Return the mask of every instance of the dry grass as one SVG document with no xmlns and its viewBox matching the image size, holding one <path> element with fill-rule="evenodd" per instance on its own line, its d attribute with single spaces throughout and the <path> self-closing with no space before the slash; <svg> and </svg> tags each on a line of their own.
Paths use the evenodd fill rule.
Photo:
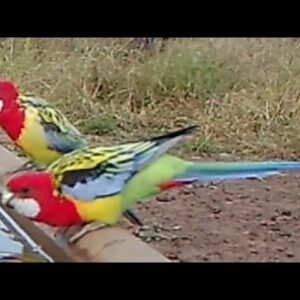
<svg viewBox="0 0 300 300">
<path fill-rule="evenodd" d="M 152 56 L 135 48 L 130 39 L 77 38 L 61 39 L 19 38 L 0 41 L 0 67 L 2 75 L 15 81 L 22 91 L 30 92 L 45 98 L 62 109 L 83 132 L 108 137 L 113 141 L 138 138 L 193 124 L 199 124 L 200 128 L 193 138 L 181 144 L 180 150 L 187 155 L 211 154 L 221 152 L 233 153 L 241 157 L 248 158 L 260 157 L 265 158 L 299 157 L 300 107 L 300 58 L 299 53 L 300 43 L 298 39 L 254 39 L 250 38 L 236 39 L 227 38 L 177 39 L 168 41 L 167 46 L 163 52 L 156 51 Z"/>
</svg>

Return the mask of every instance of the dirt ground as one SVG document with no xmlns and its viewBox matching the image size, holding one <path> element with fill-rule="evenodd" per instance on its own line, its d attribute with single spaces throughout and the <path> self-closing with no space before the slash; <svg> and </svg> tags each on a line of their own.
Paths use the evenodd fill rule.
<svg viewBox="0 0 300 300">
<path fill-rule="evenodd" d="M 227 182 L 203 187 L 197 186 L 187 186 L 166 192 L 136 205 L 134 209 L 149 228 L 145 228 L 137 233 L 136 228 L 130 228 L 125 222 L 124 227 L 128 228 L 134 233 L 172 260 L 184 262 L 220 261 L 224 262 L 243 261 L 261 262 L 272 261 L 300 261 L 300 172 L 292 172 L 279 176 L 273 176 L 264 181 L 252 180 L 244 180 Z M 0 142 L 11 149 L 11 145 L 4 137 L 0 135 Z"/>
<path fill-rule="evenodd" d="M 274 176 L 263 182 L 256 180 L 248 180 L 222 183 L 214 187 L 187 187 L 167 192 L 139 205 L 135 209 L 147 225 L 157 224 L 156 231 L 162 234 L 159 241 L 152 240 L 147 242 L 174 261 L 191 262 L 211 261 L 228 262 L 240 261 L 249 262 L 300 261 L 300 172 L 292 172 L 284 176 Z M 147 231 L 145 231 L 143 239 L 147 240 Z"/>
</svg>

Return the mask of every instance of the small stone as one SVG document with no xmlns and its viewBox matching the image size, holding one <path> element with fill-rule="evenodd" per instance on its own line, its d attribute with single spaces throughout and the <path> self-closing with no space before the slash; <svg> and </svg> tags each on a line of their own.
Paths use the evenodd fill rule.
<svg viewBox="0 0 300 300">
<path fill-rule="evenodd" d="M 156 224 L 154 224 L 153 227 L 154 231 L 158 232 L 164 229 L 164 226 L 162 224 L 158 223 Z"/>
<path fill-rule="evenodd" d="M 208 187 L 209 189 L 213 189 L 214 190 L 218 188 L 216 184 L 213 184 Z"/>
<path fill-rule="evenodd" d="M 185 195 L 189 195 L 193 193 L 194 192 L 190 189 L 192 188 L 187 187 L 186 188 L 182 190 L 182 193 Z"/>
<path fill-rule="evenodd" d="M 170 239 L 172 241 L 174 241 L 178 239 L 178 236 L 176 235 L 172 235 Z"/>
<path fill-rule="evenodd" d="M 254 249 L 252 249 L 249 251 L 253 254 L 258 254 L 258 250 Z"/>
<path fill-rule="evenodd" d="M 218 153 L 220 154 L 216 155 L 216 158 L 221 160 L 224 161 L 234 161 L 236 159 L 235 155 L 228 153 Z"/>
<path fill-rule="evenodd" d="M 290 211 L 282 211 L 281 215 L 284 216 L 290 217 L 292 214 L 292 212 Z"/>
<path fill-rule="evenodd" d="M 226 202 L 228 203 L 232 203 L 233 201 L 233 199 L 227 196 L 225 199 Z"/>
<path fill-rule="evenodd" d="M 179 259 L 178 255 L 175 253 L 168 253 L 167 252 L 166 257 L 173 260 L 178 259 Z"/>
<path fill-rule="evenodd" d="M 280 231 L 281 230 L 279 224 L 275 224 L 269 229 L 272 231 Z"/>
<path fill-rule="evenodd" d="M 292 258 L 290 257 L 294 257 L 294 253 L 289 251 L 290 252 L 286 252 L 286 256 Z"/>
<path fill-rule="evenodd" d="M 251 231 L 250 233 L 249 231 L 249 236 L 253 237 L 257 237 L 259 235 L 255 232 Z"/>
<path fill-rule="evenodd" d="M 251 240 L 249 242 L 248 240 L 248 245 L 251 247 L 255 246 L 256 244 L 257 243 Z"/>
<path fill-rule="evenodd" d="M 158 238 L 159 242 L 161 240 L 163 240 L 169 239 L 169 237 L 165 235 L 161 234 L 158 234 L 154 236 L 154 238 Z"/>
<path fill-rule="evenodd" d="M 275 249 L 279 252 L 284 252 L 285 248 L 280 246 Z"/>
<path fill-rule="evenodd" d="M 157 196 L 156 199 L 156 201 L 161 202 L 170 202 L 176 200 L 176 197 L 175 196 L 161 195 L 162 196 Z"/>
<path fill-rule="evenodd" d="M 268 226 L 268 222 L 264 220 L 260 222 L 260 225 L 266 227 L 264 226 Z"/>
<path fill-rule="evenodd" d="M 147 234 L 146 233 L 142 231 L 137 231 L 136 234 L 137 236 L 142 238 L 143 237 Z"/>
<path fill-rule="evenodd" d="M 150 230 L 150 226 L 146 225 L 144 225 L 140 227 L 140 230 L 145 231 Z"/>
<path fill-rule="evenodd" d="M 214 209 L 213 207 L 213 212 L 214 214 L 218 214 L 222 212 L 223 211 L 219 208 L 215 207 Z"/>
<path fill-rule="evenodd" d="M 249 238 L 250 241 L 255 241 L 256 237 L 250 234 L 248 238 Z"/>
<path fill-rule="evenodd" d="M 177 225 L 173 227 L 174 232 L 175 231 L 178 231 L 182 229 L 183 228 L 179 225 Z"/>
</svg>

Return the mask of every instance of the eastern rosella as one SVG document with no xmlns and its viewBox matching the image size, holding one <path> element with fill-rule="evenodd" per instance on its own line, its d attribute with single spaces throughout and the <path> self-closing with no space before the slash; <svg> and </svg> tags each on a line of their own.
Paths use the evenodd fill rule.
<svg viewBox="0 0 300 300">
<path fill-rule="evenodd" d="M 88 145 L 83 136 L 70 122 L 59 109 L 52 107 L 46 100 L 31 96 L 20 95 L 14 85 L 11 81 L 0 81 L 0 125 L 9 137 L 19 149 L 38 165 L 45 167 L 54 161 L 62 155 L 83 147 Z M 128 210 L 123 214 L 132 222 L 142 226 L 142 222 L 133 211 Z"/>
<path fill-rule="evenodd" d="M 115 224 L 122 212 L 130 207 L 136 202 L 167 189 L 199 181 L 226 180 L 249 178 L 259 178 L 277 174 L 281 171 L 300 169 L 300 162 L 296 161 L 235 162 L 214 162 L 204 163 L 187 161 L 165 153 L 186 135 L 192 131 L 194 126 L 162 136 L 139 142 L 123 144 L 116 146 L 88 146 L 65 155 L 54 162 L 43 172 L 29 172 L 12 176 L 6 183 L 6 187 L 2 201 L 18 212 L 37 222 L 43 222 L 53 226 L 69 226 L 75 224 L 82 224 L 96 221 L 105 224 Z"/>
<path fill-rule="evenodd" d="M 44 99 L 28 96 L 20 95 L 14 85 L 9 81 L 0 81 L 0 125 L 17 147 L 34 161 L 41 165 L 46 166 L 64 154 L 84 146 L 87 144 L 80 132 L 71 124 L 61 111 L 48 104 Z"/>
</svg>

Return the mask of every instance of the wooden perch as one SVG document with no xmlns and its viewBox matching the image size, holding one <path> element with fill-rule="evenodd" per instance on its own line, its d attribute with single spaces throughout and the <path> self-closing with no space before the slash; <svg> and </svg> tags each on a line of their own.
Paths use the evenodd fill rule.
<svg viewBox="0 0 300 300">
<path fill-rule="evenodd" d="M 168 259 L 145 243 L 141 241 L 126 231 L 118 227 L 111 227 L 102 229 L 88 233 L 71 246 L 63 242 L 65 237 L 59 236 L 56 242 L 48 236 L 55 232 L 47 229 L 47 234 L 37 225 L 7 208 L 4 209 L 32 239 L 56 262 L 145 262 L 169 262 Z M 0 176 L 2 180 L 1 185 L 7 177 L 4 174 L 17 168 L 23 164 L 23 160 L 17 157 L 15 154 L 0 146 Z"/>
</svg>

